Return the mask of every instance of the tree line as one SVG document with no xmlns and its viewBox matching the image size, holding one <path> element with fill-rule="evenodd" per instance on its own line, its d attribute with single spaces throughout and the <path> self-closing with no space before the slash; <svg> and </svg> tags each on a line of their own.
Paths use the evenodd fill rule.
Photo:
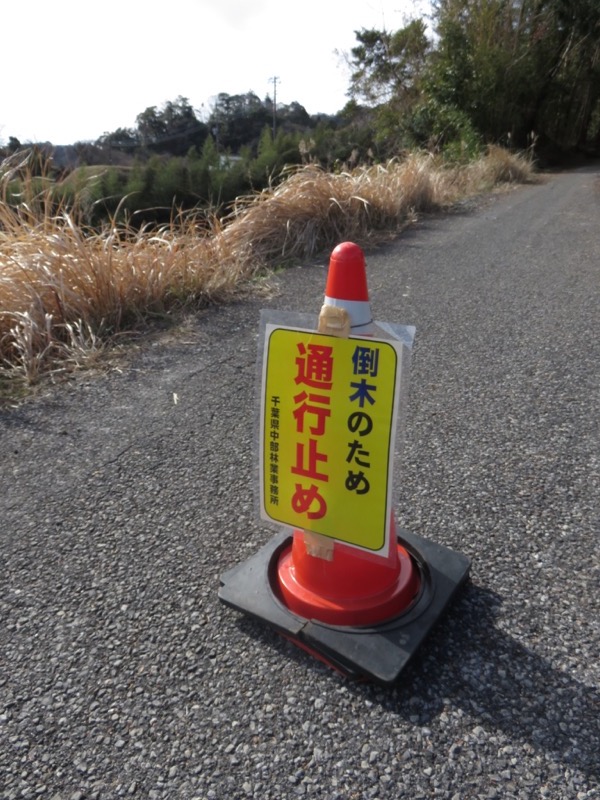
<svg viewBox="0 0 600 800">
<path fill-rule="evenodd" d="M 535 145 L 539 155 L 547 160 L 578 151 L 597 154 L 600 150 L 600 3 L 596 0 L 432 0 L 434 39 L 427 38 L 424 20 L 414 20 L 397 32 L 366 30 L 357 33 L 358 44 L 353 50 L 352 96 L 368 101 L 376 109 L 376 138 L 388 148 L 411 145 L 451 151 L 469 150 L 491 142 L 522 149 Z"/>
<path fill-rule="evenodd" d="M 93 221 L 117 212 L 130 214 L 143 208 L 145 219 L 163 219 L 174 207 L 227 207 L 238 195 L 263 188 L 288 166 L 310 161 L 330 169 L 386 160 L 410 149 L 423 148 L 454 161 L 473 158 L 490 142 L 518 149 L 529 148 L 545 164 L 577 151 L 597 155 L 600 151 L 600 3 L 596 0 L 433 0 L 430 30 L 423 18 L 413 19 L 396 31 L 369 29 L 356 30 L 356 45 L 347 56 L 351 71 L 347 105 L 337 114 L 310 116 L 299 103 L 276 106 L 268 96 L 263 101 L 252 92 L 239 95 L 219 94 L 208 113 L 199 114 L 183 96 L 138 114 L 135 126 L 105 134 L 95 142 L 73 145 L 72 161 L 102 168 L 91 182 L 82 168 L 60 184 L 64 199 L 85 189 Z M 7 151 L 18 150 L 20 143 L 11 137 Z"/>
</svg>

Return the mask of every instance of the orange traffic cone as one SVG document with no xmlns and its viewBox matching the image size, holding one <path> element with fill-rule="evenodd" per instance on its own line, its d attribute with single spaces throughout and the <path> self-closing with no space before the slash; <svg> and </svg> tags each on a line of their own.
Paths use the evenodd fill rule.
<svg viewBox="0 0 600 800">
<path fill-rule="evenodd" d="M 389 551 L 386 557 L 371 556 L 339 541 L 329 541 L 330 549 L 325 547 L 322 553 L 314 545 L 314 534 L 306 534 L 301 530 L 294 531 L 292 546 L 281 554 L 278 564 L 278 582 L 283 602 L 294 613 L 306 618 L 337 625 L 361 626 L 377 624 L 396 616 L 409 606 L 417 594 L 420 586 L 419 570 L 406 550 L 398 542 L 392 513 Z M 325 293 L 324 308 L 333 307 L 346 311 L 349 316 L 351 331 L 367 337 L 372 331 L 372 319 L 368 294 L 364 253 L 355 243 L 345 242 L 336 247 L 331 256 Z"/>
<path fill-rule="evenodd" d="M 343 308 L 347 311 L 350 317 L 352 332 L 358 335 L 368 335 L 372 333 L 372 320 L 367 284 L 365 258 L 362 249 L 352 242 L 344 242 L 337 246 L 331 254 L 325 291 L 324 306 Z"/>
<path fill-rule="evenodd" d="M 394 683 L 468 577 L 471 561 L 465 556 L 407 530 L 396 531 L 392 513 L 390 521 L 389 549 L 385 556 L 369 554 L 328 536 L 284 528 L 247 560 L 227 570 L 220 578 L 219 598 L 223 603 L 271 626 L 280 634 L 317 658 L 351 678 L 369 678 L 387 686 Z M 319 323 L 319 332 L 343 337 L 353 333 L 361 337 L 373 334 L 363 252 L 356 244 L 345 242 L 337 246 L 331 255 L 324 304 Z"/>
</svg>

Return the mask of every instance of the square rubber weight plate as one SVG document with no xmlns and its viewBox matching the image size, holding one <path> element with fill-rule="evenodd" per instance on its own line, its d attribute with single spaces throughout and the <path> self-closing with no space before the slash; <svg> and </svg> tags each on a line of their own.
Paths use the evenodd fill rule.
<svg viewBox="0 0 600 800">
<path fill-rule="evenodd" d="M 291 546 L 292 534 L 284 529 L 248 560 L 234 567 L 222 575 L 219 597 L 223 603 L 272 627 L 280 634 L 351 679 L 369 679 L 384 685 L 393 685 L 468 577 L 471 561 L 465 556 L 405 530 L 399 532 L 398 541 L 408 552 L 418 567 L 421 579 L 421 589 L 411 605 L 401 615 L 377 625 L 366 627 L 335 626 L 300 617 L 288 610 L 280 598 L 277 586 L 277 563 L 282 552 Z"/>
</svg>

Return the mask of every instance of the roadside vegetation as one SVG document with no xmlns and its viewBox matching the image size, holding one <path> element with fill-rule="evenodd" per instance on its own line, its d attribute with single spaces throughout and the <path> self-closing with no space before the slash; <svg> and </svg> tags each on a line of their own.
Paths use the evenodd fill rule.
<svg viewBox="0 0 600 800">
<path fill-rule="evenodd" d="M 205 210 L 174 214 L 168 224 L 137 227 L 113 220 L 99 229 L 88 227 L 79 219 L 77 206 L 56 207 L 47 195 L 52 190 L 32 178 L 22 180 L 23 194 L 18 206 L 0 199 L 0 384 L 6 392 L 38 382 L 42 376 L 61 376 L 91 363 L 108 347 L 159 318 L 176 317 L 180 311 L 228 301 L 256 288 L 271 270 L 325 253 L 341 241 L 352 240 L 367 246 L 397 233 L 419 214 L 446 208 L 459 200 L 507 183 L 533 180 L 534 171 L 529 159 L 492 146 L 484 157 L 462 165 L 452 165 L 427 153 L 413 153 L 387 163 L 332 173 L 310 164 L 288 170 L 274 186 L 237 199 L 225 217 Z M 2 164 L 4 188 L 11 182 L 15 169 L 25 169 L 13 159 Z"/>
<path fill-rule="evenodd" d="M 180 311 L 227 300 L 265 284 L 270 271 L 295 261 L 320 257 L 338 242 L 350 239 L 367 246 L 398 232 L 420 214 L 449 207 L 457 201 L 505 184 L 531 180 L 535 169 L 600 155 L 600 5 L 597 0 L 432 0 L 430 19 L 409 19 L 400 30 L 356 30 L 356 45 L 346 57 L 351 70 L 347 105 L 336 114 L 310 116 L 300 104 L 278 105 L 269 96 L 219 94 L 210 109 L 195 111 L 185 97 L 143 110 L 132 127 L 104 134 L 96 141 L 56 147 L 49 143 L 23 145 L 12 135 L 0 150 L 0 393 L 35 384 L 41 377 L 65 375 L 154 320 L 173 320 Z"/>
</svg>

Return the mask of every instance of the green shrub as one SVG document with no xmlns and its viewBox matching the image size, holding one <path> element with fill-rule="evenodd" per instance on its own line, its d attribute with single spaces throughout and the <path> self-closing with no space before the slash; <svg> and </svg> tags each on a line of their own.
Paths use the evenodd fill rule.
<svg viewBox="0 0 600 800">
<path fill-rule="evenodd" d="M 429 99 L 415 106 L 404 126 L 409 144 L 436 153 L 440 153 L 449 161 L 465 163 L 478 157 L 482 150 L 482 142 L 480 136 L 465 113 L 451 105 L 442 104 L 435 100 Z"/>
</svg>

